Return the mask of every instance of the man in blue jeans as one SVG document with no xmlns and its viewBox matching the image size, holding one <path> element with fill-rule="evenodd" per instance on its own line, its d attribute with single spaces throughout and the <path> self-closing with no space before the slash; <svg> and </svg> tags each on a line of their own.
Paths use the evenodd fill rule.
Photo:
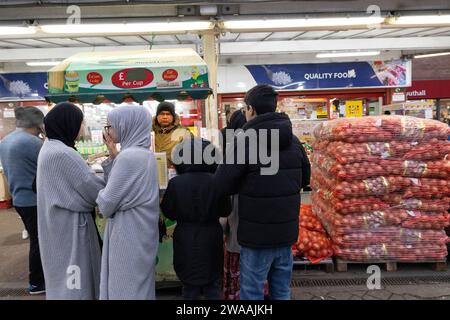
<svg viewBox="0 0 450 320">
<path fill-rule="evenodd" d="M 286 114 L 275 112 L 277 104 L 277 94 L 270 85 L 258 85 L 250 90 L 245 97 L 245 114 L 247 122 L 242 132 L 236 134 L 232 144 L 226 149 L 224 162 L 218 167 L 215 177 L 215 183 L 219 196 L 239 194 L 238 210 L 239 214 L 238 241 L 241 246 L 240 265 L 240 296 L 242 300 L 260 300 L 264 298 L 263 292 L 264 282 L 268 279 L 270 298 L 276 300 L 290 300 L 290 286 L 293 260 L 291 248 L 298 238 L 300 195 L 301 188 L 309 185 L 310 165 L 305 151 L 299 140 L 293 135 L 291 122 Z"/>
</svg>

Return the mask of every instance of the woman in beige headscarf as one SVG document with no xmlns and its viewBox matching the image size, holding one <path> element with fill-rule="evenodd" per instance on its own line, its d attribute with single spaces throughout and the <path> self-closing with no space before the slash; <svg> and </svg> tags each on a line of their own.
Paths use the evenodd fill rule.
<svg viewBox="0 0 450 320">
<path fill-rule="evenodd" d="M 190 131 L 181 126 L 179 116 L 175 112 L 175 107 L 173 103 L 163 101 L 158 106 L 156 115 L 153 119 L 153 130 L 155 133 L 155 152 L 165 152 L 170 166 L 172 164 L 171 157 L 171 153 L 174 147 L 184 139 L 184 137 L 191 135 Z"/>
</svg>

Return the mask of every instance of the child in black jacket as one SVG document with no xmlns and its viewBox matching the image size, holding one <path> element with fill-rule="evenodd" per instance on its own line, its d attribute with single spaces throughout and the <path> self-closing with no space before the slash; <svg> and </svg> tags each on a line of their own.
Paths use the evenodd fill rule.
<svg viewBox="0 0 450 320">
<path fill-rule="evenodd" d="M 218 199 L 212 183 L 216 165 L 208 165 L 202 157 L 201 163 L 195 163 L 195 152 L 202 152 L 209 146 L 213 156 L 219 151 L 212 147 L 209 141 L 198 139 L 187 139 L 175 148 L 173 159 L 175 166 L 178 175 L 170 180 L 161 204 L 161 210 L 166 217 L 177 222 L 173 237 L 174 247 L 174 268 L 183 285 L 183 297 L 187 300 L 198 300 L 203 292 L 206 299 L 221 299 L 221 286 L 220 282 L 223 270 L 223 231 L 218 218 L 228 216 L 231 210 L 231 205 L 229 197 Z M 192 153 L 184 158 L 183 155 L 189 147 Z"/>
</svg>

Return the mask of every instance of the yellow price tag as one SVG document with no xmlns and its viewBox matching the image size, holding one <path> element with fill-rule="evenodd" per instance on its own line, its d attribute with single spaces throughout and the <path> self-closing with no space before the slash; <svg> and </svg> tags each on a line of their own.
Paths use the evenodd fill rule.
<svg viewBox="0 0 450 320">
<path fill-rule="evenodd" d="M 362 117 L 363 113 L 363 101 L 361 100 L 353 100 L 351 101 L 346 101 L 346 117 Z"/>
<path fill-rule="evenodd" d="M 327 117 L 328 112 L 327 111 L 327 107 L 325 106 L 320 106 L 318 107 L 317 107 L 316 111 L 317 113 L 317 117 L 321 118 L 323 117 Z"/>
</svg>

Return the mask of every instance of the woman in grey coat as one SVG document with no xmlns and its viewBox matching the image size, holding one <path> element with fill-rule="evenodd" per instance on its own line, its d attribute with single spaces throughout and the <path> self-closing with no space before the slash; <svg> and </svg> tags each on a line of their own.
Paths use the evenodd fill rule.
<svg viewBox="0 0 450 320">
<path fill-rule="evenodd" d="M 39 242 L 46 285 L 47 299 L 84 299 L 89 300 L 98 298 L 99 292 L 101 252 L 95 224 L 91 213 L 95 206 L 95 200 L 99 192 L 104 186 L 103 180 L 95 175 L 75 148 L 75 139 L 80 136 L 83 129 L 83 113 L 78 107 L 70 103 L 59 103 L 47 115 L 44 120 L 46 132 L 48 139 L 43 145 L 38 158 L 37 175 L 37 197 Z"/>
<path fill-rule="evenodd" d="M 151 144 L 151 115 L 145 108 L 138 106 L 124 106 L 111 111 L 108 115 L 108 124 L 105 128 L 105 141 L 110 151 L 110 158 L 102 164 L 105 172 L 106 186 L 98 195 L 97 202 L 101 214 L 108 218 L 104 238 L 102 262 L 100 293 L 100 299 L 108 300 L 137 299 L 155 299 L 155 268 L 159 237 L 158 223 L 159 217 L 159 184 L 156 160 L 149 148 Z M 114 143 L 120 143 L 121 151 L 117 153 Z"/>
</svg>

